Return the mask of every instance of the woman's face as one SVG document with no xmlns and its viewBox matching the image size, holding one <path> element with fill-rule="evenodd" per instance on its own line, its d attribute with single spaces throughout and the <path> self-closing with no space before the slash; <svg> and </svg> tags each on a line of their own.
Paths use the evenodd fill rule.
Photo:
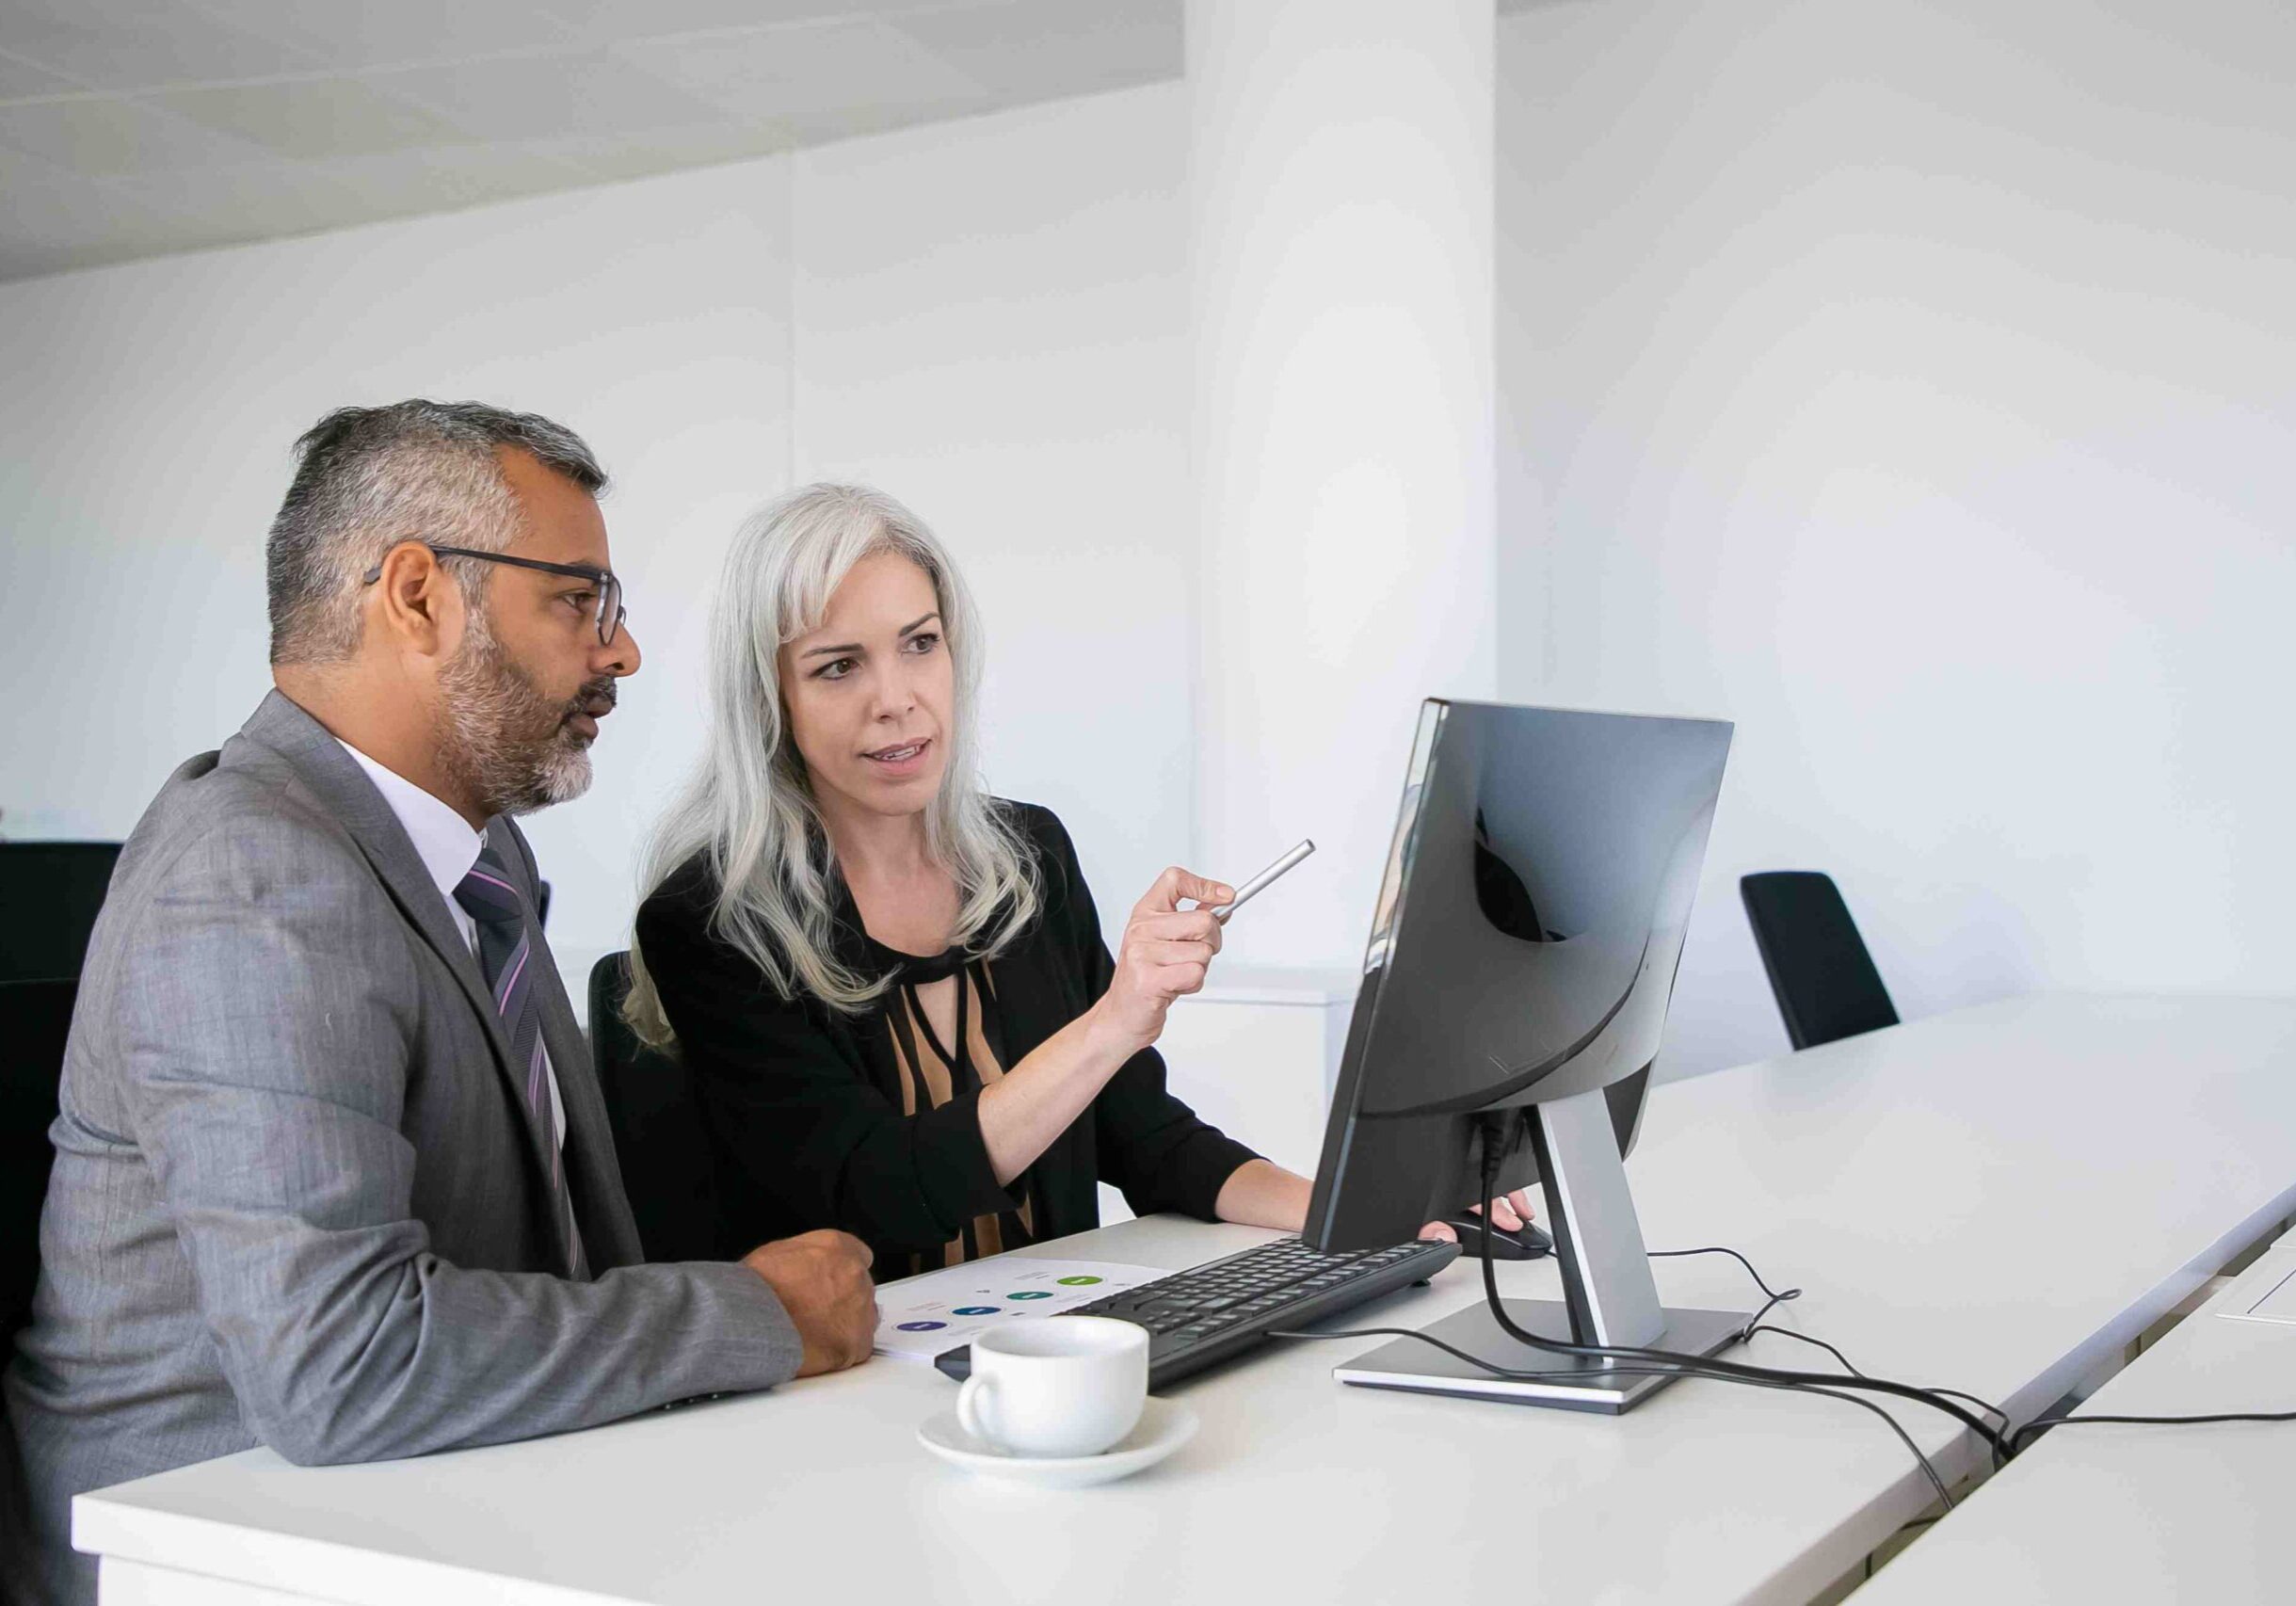
<svg viewBox="0 0 2296 1606">
<path fill-rule="evenodd" d="M 818 802 L 834 813 L 841 803 L 880 815 L 917 814 L 937 795 L 947 765 L 945 737 L 953 716 L 954 679 L 934 585 L 918 564 L 897 553 L 878 553 L 857 564 L 831 595 L 821 625 L 779 649 L 779 668 L 792 739 L 809 769 Z"/>
</svg>

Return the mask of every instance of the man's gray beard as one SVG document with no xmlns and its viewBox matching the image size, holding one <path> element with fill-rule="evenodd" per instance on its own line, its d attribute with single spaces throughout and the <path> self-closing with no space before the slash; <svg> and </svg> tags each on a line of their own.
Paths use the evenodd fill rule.
<svg viewBox="0 0 2296 1606">
<path fill-rule="evenodd" d="M 547 698 L 500 647 L 483 615 L 474 609 L 463 646 L 441 672 L 444 756 L 468 791 L 490 814 L 521 815 L 578 797 L 588 788 L 593 775 L 589 754 L 567 722 L 569 704 Z"/>
</svg>

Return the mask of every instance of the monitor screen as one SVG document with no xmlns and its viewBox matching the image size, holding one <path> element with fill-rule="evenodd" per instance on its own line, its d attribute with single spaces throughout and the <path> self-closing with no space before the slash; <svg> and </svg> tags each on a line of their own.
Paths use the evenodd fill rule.
<svg viewBox="0 0 2296 1606">
<path fill-rule="evenodd" d="M 1728 723 L 1429 699 L 1422 711 L 1383 877 L 1309 1213 L 1309 1241 L 1328 1250 L 1395 1242 L 1472 1199 L 1479 1163 L 1472 1116 L 1606 1088 L 1623 1149 L 1630 1142 L 1648 1069 L 1657 1052 L 1731 736 Z M 1526 1145 L 1511 1141 L 1501 1186 L 1533 1181 Z"/>
</svg>

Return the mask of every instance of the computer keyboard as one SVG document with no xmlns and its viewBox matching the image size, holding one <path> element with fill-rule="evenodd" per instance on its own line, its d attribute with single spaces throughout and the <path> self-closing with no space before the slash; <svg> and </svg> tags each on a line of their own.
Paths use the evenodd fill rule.
<svg viewBox="0 0 2296 1606">
<path fill-rule="evenodd" d="M 1063 1314 L 1098 1315 L 1133 1322 L 1150 1331 L 1148 1388 L 1153 1390 L 1260 1343 L 1269 1332 L 1317 1321 L 1412 1283 L 1426 1280 L 1459 1254 L 1457 1244 L 1424 1240 L 1383 1249 L 1330 1254 L 1317 1253 L 1296 1238 L 1285 1238 L 1108 1296 Z M 937 1368 L 955 1379 L 970 1375 L 970 1346 L 959 1346 L 936 1357 Z"/>
</svg>

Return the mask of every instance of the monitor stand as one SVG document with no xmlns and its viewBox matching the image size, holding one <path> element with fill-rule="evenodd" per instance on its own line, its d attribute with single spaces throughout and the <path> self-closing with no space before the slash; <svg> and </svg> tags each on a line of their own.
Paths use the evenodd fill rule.
<svg viewBox="0 0 2296 1606">
<path fill-rule="evenodd" d="M 1738 1341 L 1750 1313 L 1660 1306 L 1604 1092 L 1598 1088 L 1532 1107 L 1531 1135 L 1552 1220 L 1549 1225 L 1565 1299 L 1501 1301 L 1511 1321 L 1540 1337 L 1588 1344 L 1662 1348 L 1705 1357 Z M 1361 1386 L 1498 1399 L 1609 1414 L 1624 1412 L 1673 1380 L 1673 1374 L 1646 1375 L 1630 1360 L 1614 1361 L 1556 1355 L 1521 1343 L 1501 1329 L 1485 1301 L 1421 1329 L 1427 1335 L 1510 1371 L 1540 1373 L 1535 1377 L 1501 1377 L 1416 1339 L 1398 1339 L 1334 1370 L 1339 1380 Z"/>
</svg>

